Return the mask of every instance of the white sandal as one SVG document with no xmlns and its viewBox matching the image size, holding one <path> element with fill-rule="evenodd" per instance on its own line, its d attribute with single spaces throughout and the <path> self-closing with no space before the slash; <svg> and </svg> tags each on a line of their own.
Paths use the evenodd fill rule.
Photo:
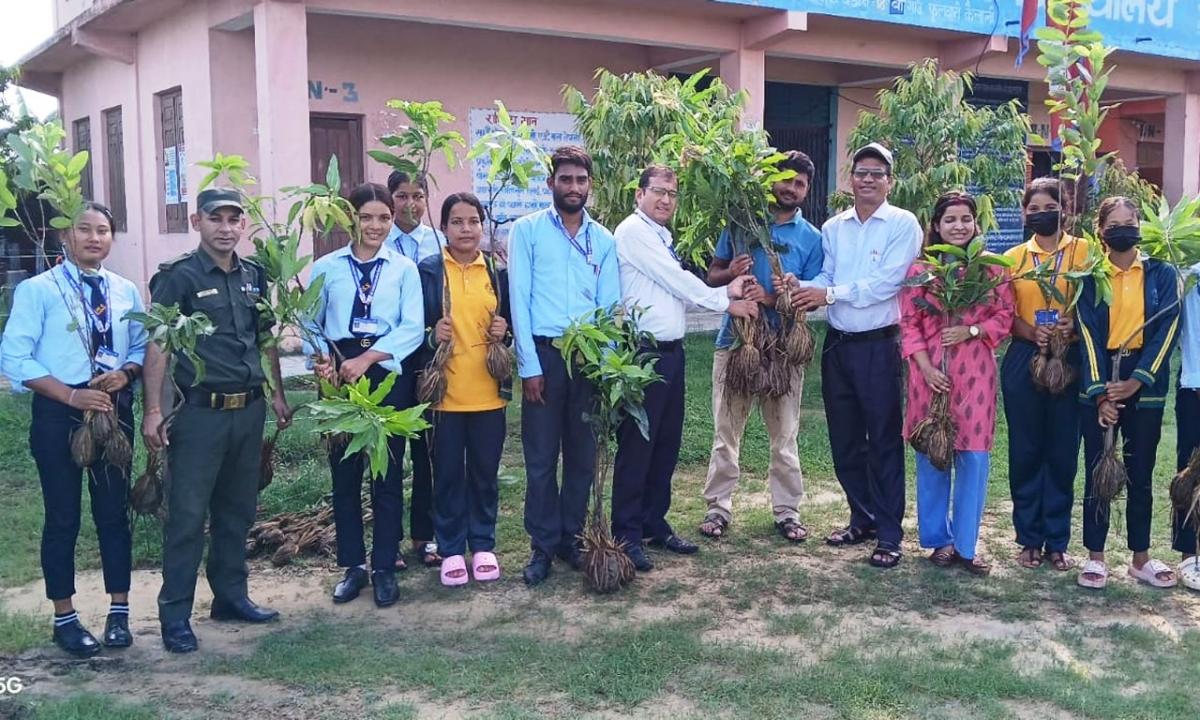
<svg viewBox="0 0 1200 720">
<path fill-rule="evenodd" d="M 1093 589 L 1105 589 L 1108 578 L 1108 570 L 1105 563 L 1097 560 L 1089 559 L 1083 564 L 1077 579 L 1078 584 L 1083 587 Z M 1088 575 L 1098 576 L 1099 580 L 1089 579 Z"/>
<path fill-rule="evenodd" d="M 1139 570 L 1131 564 L 1128 569 L 1129 576 L 1139 581 L 1158 588 L 1168 588 L 1175 587 L 1178 583 L 1178 578 L 1174 570 L 1161 561 L 1154 559 L 1150 559 Z M 1169 580 L 1160 580 L 1157 576 L 1163 573 L 1170 573 L 1173 577 Z"/>
<path fill-rule="evenodd" d="M 1177 575 L 1186 587 L 1193 590 L 1200 591 L 1200 557 L 1193 557 L 1182 561 L 1178 566 L 1178 571 Z"/>
</svg>

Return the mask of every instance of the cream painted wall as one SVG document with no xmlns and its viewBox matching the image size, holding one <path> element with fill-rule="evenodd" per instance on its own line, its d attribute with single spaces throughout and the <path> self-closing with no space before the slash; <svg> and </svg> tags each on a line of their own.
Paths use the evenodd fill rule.
<svg viewBox="0 0 1200 720">
<path fill-rule="evenodd" d="M 439 100 L 458 120 L 453 128 L 467 136 L 467 117 L 470 107 L 490 107 L 494 99 L 502 99 L 511 110 L 564 112 L 560 91 L 564 83 L 589 88 L 595 69 L 601 65 L 615 72 L 644 69 L 648 62 L 645 49 L 638 46 L 369 19 L 309 15 L 309 79 L 339 89 L 338 94 L 310 100 L 310 110 L 363 115 L 366 150 L 381 146 L 374 139 L 397 127 L 402 117 L 384 107 L 387 99 Z M 468 168 L 448 171 L 440 158 L 432 171 L 441 188 L 432 188 L 434 212 L 439 197 L 471 186 Z M 368 181 L 385 182 L 389 168 L 369 159 L 365 168 Z M 349 103 L 342 83 L 352 83 L 358 100 Z"/>
</svg>

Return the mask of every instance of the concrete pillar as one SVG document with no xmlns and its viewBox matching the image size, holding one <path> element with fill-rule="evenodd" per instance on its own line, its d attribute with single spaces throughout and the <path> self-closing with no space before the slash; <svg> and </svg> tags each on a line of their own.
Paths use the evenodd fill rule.
<svg viewBox="0 0 1200 720">
<path fill-rule="evenodd" d="M 258 177 L 262 193 L 276 194 L 281 187 L 309 184 L 311 178 L 309 115 L 307 79 L 308 72 L 307 23 L 304 4 L 277 0 L 263 0 L 253 9 L 255 82 L 258 116 Z M 221 78 L 213 77 L 214 88 L 222 83 Z M 302 255 L 312 250 L 302 248 Z"/>
<path fill-rule="evenodd" d="M 1181 197 L 1200 194 L 1200 90 L 1199 83 L 1189 83 L 1188 92 L 1168 97 L 1165 112 L 1163 191 L 1168 200 L 1174 203 Z"/>
<path fill-rule="evenodd" d="M 722 80 L 734 91 L 745 90 L 748 94 L 744 117 L 745 127 L 761 128 L 763 123 L 765 90 L 765 51 L 743 48 L 736 51 L 722 54 L 719 64 L 719 73 Z"/>
</svg>

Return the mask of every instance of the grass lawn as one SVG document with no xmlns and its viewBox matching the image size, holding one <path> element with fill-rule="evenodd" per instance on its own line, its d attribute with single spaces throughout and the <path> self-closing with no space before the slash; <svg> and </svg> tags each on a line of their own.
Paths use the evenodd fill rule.
<svg viewBox="0 0 1200 720">
<path fill-rule="evenodd" d="M 153 604 L 160 539 L 157 525 L 140 520 L 135 535 L 135 648 L 87 662 L 66 661 L 51 646 L 37 558 L 42 499 L 27 447 L 28 401 L 18 397 L 0 399 L 0 490 L 6 500 L 0 518 L 0 674 L 25 677 L 27 688 L 18 698 L 0 697 L 0 717 L 56 718 L 577 718 L 1147 718 L 1200 718 L 1192 676 L 1200 661 L 1200 596 L 1140 588 L 1124 577 L 1123 521 L 1113 522 L 1110 561 L 1115 573 L 1107 592 L 1091 594 L 1076 587 L 1074 574 L 1016 568 L 1008 495 L 1006 429 L 999 426 L 982 544 L 996 571 L 987 580 L 932 567 L 916 544 L 910 455 L 907 555 L 899 569 L 885 573 L 865 565 L 866 549 L 837 550 L 815 541 L 789 547 L 774 534 L 765 476 L 769 446 L 760 421 L 752 417 L 743 446 L 742 477 L 729 536 L 688 559 L 652 553 L 658 567 L 613 597 L 587 594 L 578 575 L 557 565 L 548 583 L 530 591 L 518 578 L 529 545 L 522 524 L 523 483 L 517 403 L 509 411 L 510 435 L 502 468 L 498 551 L 506 576 L 496 586 L 444 590 L 433 571 L 413 569 L 402 575 L 399 609 L 376 610 L 367 597 L 334 609 L 327 596 L 339 573 L 328 558 L 306 558 L 283 570 L 255 563 L 251 580 L 254 596 L 285 611 L 284 622 L 265 628 L 233 628 L 208 622 L 205 601 L 198 599 L 196 627 L 202 652 L 183 658 L 167 657 L 158 644 Z M 680 533 L 693 538 L 704 509 L 701 494 L 711 439 L 711 334 L 688 339 L 688 407 L 671 519 Z M 819 367 L 808 372 L 799 448 L 808 496 L 802 517 L 817 537 L 844 523 L 847 512 L 833 473 L 820 395 Z M 302 422 L 282 436 L 275 482 L 260 499 L 264 514 L 310 506 L 328 493 L 328 466 L 310 424 Z M 1153 547 L 1157 557 L 1172 563 L 1166 488 L 1174 469 L 1175 427 L 1168 411 L 1159 453 Z M 98 555 L 91 523 L 85 520 L 78 556 L 82 586 L 96 587 Z M 91 597 L 89 619 L 96 628 L 103 621 L 103 597 Z M 297 403 L 313 395 L 304 378 L 290 381 Z M 1079 557 L 1080 507 L 1076 502 L 1072 552 Z"/>
</svg>

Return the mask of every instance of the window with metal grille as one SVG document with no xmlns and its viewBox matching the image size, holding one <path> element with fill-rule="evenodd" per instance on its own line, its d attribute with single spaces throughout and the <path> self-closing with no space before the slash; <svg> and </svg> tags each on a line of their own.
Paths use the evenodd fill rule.
<svg viewBox="0 0 1200 720">
<path fill-rule="evenodd" d="M 89 152 L 89 160 L 81 172 L 80 183 L 80 190 L 86 200 L 95 200 L 92 173 L 90 127 L 90 117 L 85 116 L 72 122 L 72 133 L 75 153 L 85 151 Z"/>
<path fill-rule="evenodd" d="M 182 93 L 179 87 L 156 95 L 161 140 L 160 153 L 162 171 L 160 175 L 160 225 L 165 233 L 187 233 L 187 214 L 186 159 L 182 104 Z"/>
<path fill-rule="evenodd" d="M 119 106 L 104 111 L 103 115 L 105 138 L 105 158 L 107 201 L 113 215 L 117 231 L 127 231 L 127 220 L 122 117 L 122 110 Z"/>
</svg>

